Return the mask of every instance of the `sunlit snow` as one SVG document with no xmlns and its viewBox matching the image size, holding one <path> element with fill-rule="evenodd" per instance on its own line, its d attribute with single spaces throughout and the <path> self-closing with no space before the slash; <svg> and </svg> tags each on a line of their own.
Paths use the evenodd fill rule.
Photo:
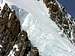
<svg viewBox="0 0 75 56">
<path fill-rule="evenodd" d="M 48 14 L 48 10 L 42 0 L 41 1 L 33 0 L 17 0 L 19 1 L 15 0 L 13 2 L 6 0 L 6 1 L 8 4 L 13 3 L 11 4 L 16 4 L 16 6 L 20 7 L 18 8 L 26 9 L 24 10 L 30 13 L 24 18 L 23 16 L 24 20 L 22 26 L 22 30 L 24 30 L 28 32 L 29 39 L 31 40 L 32 45 L 38 48 L 41 56 L 75 56 L 75 48 L 74 47 L 63 33 L 62 35 L 60 30 L 54 22 L 50 19 Z"/>
</svg>

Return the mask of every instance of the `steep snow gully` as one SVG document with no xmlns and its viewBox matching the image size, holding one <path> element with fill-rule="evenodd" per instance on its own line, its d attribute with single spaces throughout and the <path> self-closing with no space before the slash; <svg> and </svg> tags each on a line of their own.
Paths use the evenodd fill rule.
<svg viewBox="0 0 75 56">
<path fill-rule="evenodd" d="M 33 45 L 34 46 L 38 48 L 41 56 L 75 56 L 75 48 L 70 42 L 67 38 L 58 27 L 50 18 L 49 13 L 48 15 L 48 10 L 42 0 L 39 1 L 35 0 L 17 0 L 19 1 L 15 0 L 5 0 L 4 2 L 8 3 L 9 5 L 9 6 L 14 4 L 15 5 L 18 7 L 23 9 L 29 13 L 27 13 L 25 14 L 24 12 L 24 15 L 28 14 L 27 15 L 27 16 L 22 17 L 22 15 L 19 16 L 23 19 L 19 21 L 23 22 L 21 24 L 22 30 L 24 30 L 28 32 L 29 39 L 30 39 Z"/>
</svg>

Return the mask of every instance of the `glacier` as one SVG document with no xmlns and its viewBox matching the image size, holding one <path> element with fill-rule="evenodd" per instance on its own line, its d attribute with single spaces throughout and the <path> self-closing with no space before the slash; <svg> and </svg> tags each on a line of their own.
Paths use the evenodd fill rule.
<svg viewBox="0 0 75 56">
<path fill-rule="evenodd" d="M 61 30 L 59 28 L 55 23 L 56 22 L 54 22 L 50 19 L 50 15 L 48 14 L 48 10 L 43 2 L 43 0 L 38 1 L 36 0 L 17 0 L 19 1 L 15 0 L 5 0 L 4 2 L 8 3 L 10 5 L 8 6 L 13 5 L 14 5 L 22 9 L 23 9 L 29 13 L 23 14 L 27 16 L 20 15 L 21 17 L 20 22 L 21 20 L 21 24 L 22 30 L 24 30 L 28 32 L 29 39 L 31 40 L 32 45 L 38 48 L 40 53 L 40 56 L 75 56 L 75 46 L 72 44 L 71 43 L 68 39 L 65 34 L 63 34 Z"/>
</svg>

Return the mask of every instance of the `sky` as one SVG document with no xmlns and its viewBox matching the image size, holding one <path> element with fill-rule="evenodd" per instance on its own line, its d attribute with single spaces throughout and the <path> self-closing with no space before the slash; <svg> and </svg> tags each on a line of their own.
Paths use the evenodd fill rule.
<svg viewBox="0 0 75 56">
<path fill-rule="evenodd" d="M 75 17 L 75 0 L 58 0 L 62 5 L 65 6 L 66 9 L 67 9 L 67 10 L 72 16 Z M 31 2 L 32 0 L 19 0 L 17 1 L 17 0 L 5 0 L 5 1 L 11 1 L 12 3 L 18 4 L 20 7 L 25 8 L 27 10 L 33 8 L 31 6 L 32 5 L 32 2 Z M 2 0 L 0 0 L 0 4 L 2 2 Z M 31 7 L 31 8 L 30 8 Z"/>
<path fill-rule="evenodd" d="M 59 0 L 60 3 L 64 6 L 65 6 L 65 7 L 70 14 L 74 17 L 75 17 L 75 0 Z"/>
<path fill-rule="evenodd" d="M 15 0 L 0 0 L 0 4 L 3 2 L 9 3 L 10 5 L 14 5 L 13 4 L 19 7 L 20 8 L 25 9 L 25 10 L 30 12 L 30 8 L 31 9 L 33 4 L 32 0 L 17 0 L 19 1 Z"/>
</svg>

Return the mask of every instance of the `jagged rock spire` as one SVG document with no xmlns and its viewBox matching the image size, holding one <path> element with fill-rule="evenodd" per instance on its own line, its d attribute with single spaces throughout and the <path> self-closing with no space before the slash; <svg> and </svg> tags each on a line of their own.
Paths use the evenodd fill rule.
<svg viewBox="0 0 75 56">
<path fill-rule="evenodd" d="M 31 51 L 33 47 L 30 40 L 28 38 L 27 32 L 23 31 L 22 32 L 20 26 L 21 28 L 20 23 L 20 22 L 16 15 L 15 10 L 12 11 L 12 8 L 11 10 L 7 4 L 5 4 L 2 11 L 1 10 L 0 24 L 0 56 L 27 56 L 27 55 L 30 51 L 30 53 L 33 51 Z M 32 56 L 37 56 L 38 55 L 39 56 L 39 54 L 37 54 L 35 53 L 39 51 L 34 52 L 35 55 Z M 38 50 L 37 47 L 36 49 Z"/>
</svg>

